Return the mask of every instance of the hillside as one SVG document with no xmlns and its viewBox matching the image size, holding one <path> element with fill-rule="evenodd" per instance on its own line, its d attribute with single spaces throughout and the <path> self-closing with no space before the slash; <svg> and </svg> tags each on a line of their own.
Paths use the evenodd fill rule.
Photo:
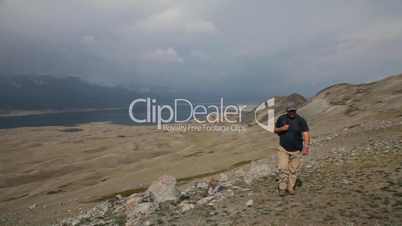
<svg viewBox="0 0 402 226">
<path fill-rule="evenodd" d="M 363 84 L 354 85 L 345 83 L 332 86 L 322 90 L 313 98 L 311 102 L 300 109 L 300 113 L 305 116 L 320 133 L 330 132 L 332 130 L 339 130 L 350 126 L 355 127 L 359 125 L 365 125 L 383 120 L 390 121 L 400 120 L 402 109 L 402 74 L 389 77 L 379 81 Z"/>
<path fill-rule="evenodd" d="M 334 85 L 320 92 L 301 108 L 299 113 L 307 119 L 312 133 L 312 153 L 306 157 L 299 185 L 294 196 L 279 197 L 276 188 L 275 153 L 277 145 L 277 137 L 255 125 L 246 126 L 245 132 L 174 132 L 161 131 L 151 127 L 134 127 L 99 123 L 81 125 L 76 128 L 52 127 L 0 130 L 0 141 L 2 148 L 0 159 L 3 173 L 0 178 L 0 224 L 5 225 L 45 225 L 49 224 L 74 225 L 285 225 L 399 225 L 402 219 L 401 211 L 402 207 L 402 75 L 397 75 L 372 83 L 359 85 L 345 84 Z"/>
</svg>

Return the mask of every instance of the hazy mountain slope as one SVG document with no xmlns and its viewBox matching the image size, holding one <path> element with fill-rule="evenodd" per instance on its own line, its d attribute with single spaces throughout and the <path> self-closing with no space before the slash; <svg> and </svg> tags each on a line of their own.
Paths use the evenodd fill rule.
<svg viewBox="0 0 402 226">
<path fill-rule="evenodd" d="M 293 102 L 299 108 L 303 106 L 307 103 L 307 99 L 303 96 L 297 93 L 293 93 L 288 96 L 275 96 L 275 112 L 278 114 L 286 112 L 287 103 L 289 102 Z"/>
<path fill-rule="evenodd" d="M 303 96 L 297 93 L 293 93 L 288 96 L 274 96 L 275 100 L 275 103 L 273 108 L 275 109 L 275 115 L 278 116 L 286 112 L 287 102 L 291 102 L 295 103 L 298 108 L 299 106 L 299 108 L 303 106 L 307 103 L 307 99 Z M 258 106 L 256 107 L 255 107 L 249 111 L 246 110 L 244 113 L 245 122 L 249 123 L 251 125 L 256 125 L 255 120 L 256 118 L 259 122 L 263 123 L 267 121 L 268 116 L 268 112 L 266 108 L 259 110 L 257 110 Z"/>
<path fill-rule="evenodd" d="M 106 87 L 92 84 L 75 77 L 64 77 L 62 78 L 50 76 L 16 75 L 17 76 L 0 76 L 0 110 L 12 110 L 16 109 L 20 110 L 45 109 L 64 109 L 87 108 L 125 107 L 129 104 L 131 100 L 137 96 L 137 94 L 128 90 L 116 87 Z"/>
<path fill-rule="evenodd" d="M 395 75 L 382 80 L 365 84 L 352 85 L 343 83 L 331 86 L 321 91 L 310 102 L 298 111 L 309 120 L 311 125 L 323 132 L 327 132 L 351 126 L 355 126 L 361 123 L 370 123 L 374 121 L 385 120 L 400 120 L 402 113 L 402 75 Z"/>
</svg>

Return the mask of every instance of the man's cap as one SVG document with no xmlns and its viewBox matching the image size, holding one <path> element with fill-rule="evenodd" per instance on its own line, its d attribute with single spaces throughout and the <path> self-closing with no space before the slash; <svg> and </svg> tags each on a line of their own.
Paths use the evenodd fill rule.
<svg viewBox="0 0 402 226">
<path fill-rule="evenodd" d="M 297 109 L 297 107 L 295 103 L 293 102 L 288 102 L 287 105 L 287 109 L 286 107 L 287 111 L 296 111 Z"/>
</svg>

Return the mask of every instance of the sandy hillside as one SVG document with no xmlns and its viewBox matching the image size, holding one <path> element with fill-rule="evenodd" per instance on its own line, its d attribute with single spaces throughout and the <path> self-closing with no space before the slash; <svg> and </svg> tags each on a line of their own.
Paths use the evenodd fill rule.
<svg viewBox="0 0 402 226">
<path fill-rule="evenodd" d="M 188 133 L 160 131 L 153 127 L 126 126 L 103 123 L 81 125 L 75 128 L 53 127 L 23 128 L 0 130 L 0 141 L 1 145 L 0 160 L 1 171 L 0 182 L 0 204 L 1 214 L 7 218 L 20 220 L 25 223 L 28 218 L 33 223 L 51 222 L 79 212 L 80 208 L 86 208 L 93 205 L 96 201 L 112 197 L 117 193 L 128 194 L 138 190 L 142 190 L 160 175 L 164 173 L 173 175 L 184 181 L 196 177 L 200 177 L 232 168 L 249 162 L 253 160 L 271 156 L 271 151 L 275 146 L 273 141 L 275 137 L 256 127 L 243 127 L 248 131 L 223 133 L 219 132 L 198 132 Z M 39 207 L 32 210 L 28 208 L 33 205 Z"/>
</svg>

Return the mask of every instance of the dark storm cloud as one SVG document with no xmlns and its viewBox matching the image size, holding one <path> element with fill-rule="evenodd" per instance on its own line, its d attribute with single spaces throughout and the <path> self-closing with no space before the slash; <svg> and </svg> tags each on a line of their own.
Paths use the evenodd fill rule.
<svg viewBox="0 0 402 226">
<path fill-rule="evenodd" d="M 65 1 L 43 0 L 34 1 L 22 0 L 0 0 L 0 63 L 1 73 L 20 73 L 70 75 L 80 76 L 93 81 L 114 84 L 135 84 L 139 86 L 162 86 L 185 91 L 197 90 L 207 92 L 219 92 L 223 95 L 244 95 L 254 97 L 275 94 L 286 94 L 296 91 L 311 95 L 324 85 L 342 81 L 362 82 L 378 78 L 384 75 L 402 72 L 402 14 L 402 3 L 396 0 L 382 1 L 320 1 L 316 0 L 294 1 L 269 1 L 209 0 L 203 1 L 157 0 L 115 1 L 109 0 Z"/>
</svg>

